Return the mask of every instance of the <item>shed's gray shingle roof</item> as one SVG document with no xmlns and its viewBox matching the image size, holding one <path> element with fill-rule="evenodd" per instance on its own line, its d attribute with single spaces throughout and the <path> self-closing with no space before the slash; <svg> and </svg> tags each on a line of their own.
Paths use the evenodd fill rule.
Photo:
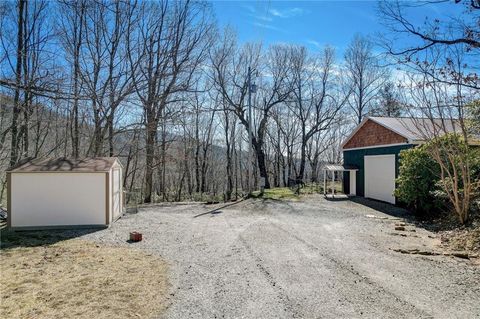
<svg viewBox="0 0 480 319">
<path fill-rule="evenodd" d="M 438 119 L 418 118 L 396 117 L 377 117 L 369 116 L 364 118 L 344 141 L 342 142 L 341 147 L 343 148 L 348 142 L 363 126 L 368 121 L 372 121 L 398 134 L 407 139 L 407 143 L 420 143 L 448 133 L 461 133 L 460 122 L 456 119 Z M 480 137 L 473 136 L 474 139 L 468 142 L 474 144 L 479 144 Z"/>
<path fill-rule="evenodd" d="M 82 159 L 66 158 L 45 159 L 41 160 L 35 159 L 22 162 L 8 170 L 11 172 L 104 172 L 109 171 L 116 161 L 117 157 L 98 157 L 94 158 L 84 158 Z"/>
<path fill-rule="evenodd" d="M 460 126 L 458 120 L 447 119 L 443 119 L 409 118 L 379 117 L 368 117 L 373 121 L 397 133 L 406 138 L 411 142 L 428 140 L 436 136 L 440 136 L 446 134 L 446 133 L 461 132 Z"/>
</svg>

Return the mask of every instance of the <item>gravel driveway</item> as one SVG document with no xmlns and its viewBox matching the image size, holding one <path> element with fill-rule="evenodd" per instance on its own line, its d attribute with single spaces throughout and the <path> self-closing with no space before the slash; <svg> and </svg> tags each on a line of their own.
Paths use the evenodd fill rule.
<svg viewBox="0 0 480 319">
<path fill-rule="evenodd" d="M 437 240 L 428 231 L 408 225 L 405 232 L 394 231 L 395 218 L 351 201 L 327 201 L 319 196 L 299 201 L 272 201 L 250 200 L 210 212 L 215 207 L 196 204 L 152 207 L 120 219 L 111 228 L 90 234 L 86 238 L 110 244 L 129 245 L 161 255 L 170 264 L 170 305 L 164 317 L 169 318 L 480 318 L 480 269 L 461 259 L 443 256 L 406 255 L 392 250 L 400 248 L 436 249 Z M 129 244 L 125 242 L 131 230 L 143 232 L 144 239 L 141 243 Z"/>
</svg>

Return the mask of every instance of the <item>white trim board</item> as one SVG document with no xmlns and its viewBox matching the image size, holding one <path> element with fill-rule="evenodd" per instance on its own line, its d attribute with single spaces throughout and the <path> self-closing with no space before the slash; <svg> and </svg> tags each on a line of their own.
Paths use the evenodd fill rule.
<svg viewBox="0 0 480 319">
<path fill-rule="evenodd" d="M 417 145 L 414 143 L 395 143 L 393 144 L 387 144 L 370 146 L 360 147 L 344 149 L 342 147 L 342 151 L 348 151 L 364 149 L 382 148 L 386 147 L 390 147 L 406 145 Z"/>
</svg>

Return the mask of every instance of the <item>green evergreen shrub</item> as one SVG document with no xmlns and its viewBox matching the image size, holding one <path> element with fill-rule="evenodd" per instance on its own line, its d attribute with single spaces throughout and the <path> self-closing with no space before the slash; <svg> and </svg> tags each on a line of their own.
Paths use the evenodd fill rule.
<svg viewBox="0 0 480 319">
<path fill-rule="evenodd" d="M 418 147 L 401 151 L 400 156 L 399 176 L 396 180 L 397 186 L 395 192 L 395 196 L 410 209 L 418 215 L 430 215 L 442 208 L 442 201 L 439 197 L 441 190 L 438 185 L 439 177 L 439 166 L 426 151 L 423 145 Z"/>
</svg>

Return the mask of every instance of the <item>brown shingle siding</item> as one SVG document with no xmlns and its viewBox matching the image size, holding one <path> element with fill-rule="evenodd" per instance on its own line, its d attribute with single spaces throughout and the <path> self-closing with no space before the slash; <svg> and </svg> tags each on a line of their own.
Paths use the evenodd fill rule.
<svg viewBox="0 0 480 319">
<path fill-rule="evenodd" d="M 364 124 L 350 139 L 343 147 L 345 149 L 382 145 L 394 144 L 401 143 L 407 143 L 408 141 L 406 138 L 380 125 L 369 119 Z"/>
</svg>

